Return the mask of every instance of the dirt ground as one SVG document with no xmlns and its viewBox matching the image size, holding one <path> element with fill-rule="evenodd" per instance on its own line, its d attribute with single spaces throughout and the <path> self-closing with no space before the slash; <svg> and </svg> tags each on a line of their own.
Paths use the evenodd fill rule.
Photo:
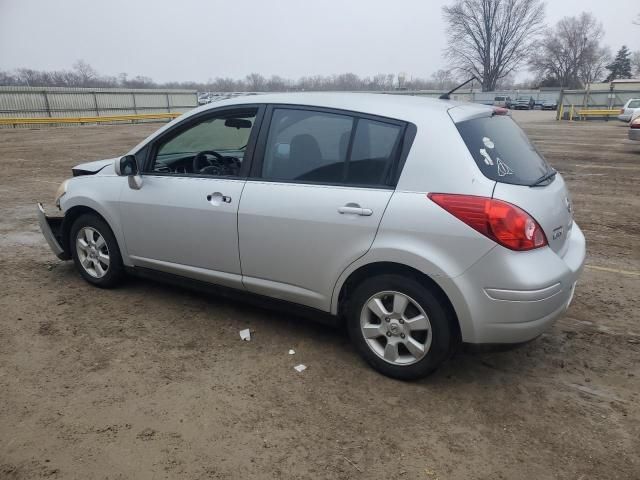
<svg viewBox="0 0 640 480">
<path fill-rule="evenodd" d="M 350 346 L 344 332 L 287 315 L 131 278 L 124 287 L 109 292 L 92 288 L 77 275 L 71 263 L 56 260 L 38 230 L 34 202 L 52 202 L 55 189 L 77 162 L 120 155 L 160 125 L 70 127 L 38 130 L 0 129 L 0 478 L 128 479 L 175 478 L 198 479 L 294 478 L 303 479 L 640 479 L 640 147 L 626 141 L 626 128 L 620 123 L 556 123 L 549 112 L 516 112 L 516 117 L 552 165 L 562 172 L 572 191 L 577 221 L 588 239 L 588 263 L 568 314 L 543 336 L 519 348 L 502 352 L 460 353 L 433 376 L 411 384 L 385 378 L 367 367 Z M 237 332 L 245 327 L 253 330 L 252 342 L 242 342 Z M 300 374 L 292 368 L 300 362 L 309 368 Z"/>
</svg>

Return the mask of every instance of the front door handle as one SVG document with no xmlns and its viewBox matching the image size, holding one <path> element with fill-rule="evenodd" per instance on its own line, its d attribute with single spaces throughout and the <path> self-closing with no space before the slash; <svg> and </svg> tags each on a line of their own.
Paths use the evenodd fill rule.
<svg viewBox="0 0 640 480">
<path fill-rule="evenodd" d="M 206 197 L 209 202 L 214 205 L 218 205 L 223 202 L 226 203 L 231 203 L 232 199 L 230 196 L 226 196 L 219 192 L 216 192 L 212 194 L 208 194 Z"/>
<path fill-rule="evenodd" d="M 361 207 L 357 204 L 348 204 L 337 209 L 340 214 L 350 214 L 362 216 L 371 216 L 373 212 L 371 209 Z"/>
</svg>

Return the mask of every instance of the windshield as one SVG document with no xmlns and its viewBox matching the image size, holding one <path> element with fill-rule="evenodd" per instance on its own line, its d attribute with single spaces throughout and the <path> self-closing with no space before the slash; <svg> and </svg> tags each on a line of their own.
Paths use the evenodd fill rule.
<svg viewBox="0 0 640 480">
<path fill-rule="evenodd" d="M 545 160 L 530 142 L 525 134 L 515 122 L 508 116 L 495 115 L 490 117 L 477 118 L 460 122 L 456 124 L 458 130 L 477 165 L 485 176 L 490 179 L 498 182 L 519 185 L 530 185 L 550 170 Z"/>
</svg>

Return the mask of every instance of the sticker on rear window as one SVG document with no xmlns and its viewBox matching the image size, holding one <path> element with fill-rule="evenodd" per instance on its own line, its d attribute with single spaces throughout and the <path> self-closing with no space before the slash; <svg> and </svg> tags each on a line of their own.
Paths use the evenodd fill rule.
<svg viewBox="0 0 640 480">
<path fill-rule="evenodd" d="M 480 153 L 483 157 L 484 158 L 484 162 L 488 165 L 494 165 L 493 161 L 488 153 L 485 149 L 480 149 Z"/>
<path fill-rule="evenodd" d="M 485 146 L 490 149 L 493 149 L 495 145 L 494 144 L 492 140 L 488 137 L 483 137 L 482 141 Z"/>
<path fill-rule="evenodd" d="M 498 157 L 497 158 L 497 165 L 498 175 L 502 177 L 507 175 L 511 175 L 514 173 L 512 169 L 504 162 Z"/>
</svg>

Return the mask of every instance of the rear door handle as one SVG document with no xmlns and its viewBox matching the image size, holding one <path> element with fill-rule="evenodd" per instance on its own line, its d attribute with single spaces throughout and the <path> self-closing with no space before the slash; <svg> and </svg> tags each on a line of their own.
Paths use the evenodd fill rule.
<svg viewBox="0 0 640 480">
<path fill-rule="evenodd" d="M 366 208 L 362 208 L 356 205 L 346 205 L 337 209 L 340 214 L 353 214 L 361 216 L 371 216 L 373 212 L 371 209 Z"/>
</svg>

